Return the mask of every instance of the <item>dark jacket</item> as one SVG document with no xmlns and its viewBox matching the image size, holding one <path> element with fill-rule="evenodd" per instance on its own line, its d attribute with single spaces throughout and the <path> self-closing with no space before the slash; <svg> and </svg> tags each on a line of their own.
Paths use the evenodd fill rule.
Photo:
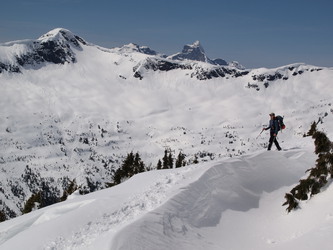
<svg viewBox="0 0 333 250">
<path fill-rule="evenodd" d="M 275 117 L 274 119 L 269 121 L 269 126 L 266 128 L 264 129 L 266 130 L 270 129 L 270 132 L 277 135 L 278 133 L 279 123 L 277 119 Z"/>
</svg>

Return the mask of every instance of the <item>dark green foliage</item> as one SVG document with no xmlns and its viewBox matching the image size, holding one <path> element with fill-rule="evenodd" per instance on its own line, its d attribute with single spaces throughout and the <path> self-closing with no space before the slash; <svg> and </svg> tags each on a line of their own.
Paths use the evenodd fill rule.
<svg viewBox="0 0 333 250">
<path fill-rule="evenodd" d="M 314 121 L 311 126 L 310 130 L 308 131 L 307 136 L 313 136 L 313 135 L 317 130 L 316 126 L 317 128 L 317 123 Z"/>
<path fill-rule="evenodd" d="M 333 150 L 332 143 L 326 135 L 325 133 L 316 130 L 316 124 L 315 121 L 312 125 L 308 135 L 312 135 L 314 139 L 315 148 L 315 152 L 318 156 L 315 167 L 308 170 L 309 175 L 306 179 L 300 180 L 299 184 L 291 190 L 291 194 L 286 194 L 285 198 L 287 201 L 282 205 L 288 205 L 287 210 L 289 212 L 297 207 L 298 207 L 298 201 L 305 200 L 314 195 L 318 194 L 321 190 L 327 183 L 329 178 L 333 178 Z"/>
<path fill-rule="evenodd" d="M 145 172 L 145 166 L 139 154 L 140 153 L 136 153 L 134 160 L 134 161 L 132 169 L 132 175 L 134 175 L 140 173 Z"/>
<path fill-rule="evenodd" d="M 198 156 L 196 155 L 194 156 L 195 158 L 193 162 L 194 164 L 198 164 L 199 163 Z"/>
<path fill-rule="evenodd" d="M 50 186 L 47 182 L 43 181 L 40 186 L 41 202 L 41 208 L 44 207 L 57 203 L 59 200 L 60 195 L 59 190 L 58 190 L 54 187 Z"/>
<path fill-rule="evenodd" d="M 1 210 L 0 211 L 0 222 L 2 222 L 6 220 L 7 219 L 6 216 L 5 212 Z"/>
<path fill-rule="evenodd" d="M 32 195 L 27 201 L 22 211 L 22 213 L 27 213 L 31 212 L 34 208 L 39 209 L 56 203 L 59 202 L 59 197 L 57 193 L 58 193 L 56 189 L 50 186 L 45 182 L 43 181 L 40 186 L 40 191 L 38 191 L 32 194 Z"/>
<path fill-rule="evenodd" d="M 31 212 L 33 209 L 37 208 L 41 208 L 42 199 L 41 197 L 41 193 L 39 192 L 35 194 L 34 194 L 29 198 L 25 204 L 23 209 L 22 212 L 23 214 Z"/>
<path fill-rule="evenodd" d="M 285 196 L 286 201 L 283 205 L 283 206 L 288 205 L 287 209 L 285 209 L 289 212 L 291 212 L 291 210 L 293 210 L 297 208 L 298 208 L 299 204 L 298 206 L 298 201 L 296 200 L 292 194 L 288 193 L 286 193 Z"/>
<path fill-rule="evenodd" d="M 110 188 L 116 185 L 115 183 L 111 182 L 106 182 L 105 184 L 105 188 Z"/>
<path fill-rule="evenodd" d="M 173 167 L 173 158 L 171 152 L 170 152 L 168 156 L 168 165 L 171 170 Z"/>
<path fill-rule="evenodd" d="M 330 150 L 332 146 L 332 144 L 324 132 L 316 131 L 313 135 L 312 137 L 315 139 L 315 152 L 316 154 L 323 153 L 328 153 Z"/>
<path fill-rule="evenodd" d="M 327 182 L 327 177 L 325 176 L 320 176 L 313 184 L 311 187 L 311 196 L 315 195 L 319 193 L 320 193 L 321 188 L 324 187 Z"/>
<path fill-rule="evenodd" d="M 163 161 L 159 160 L 157 166 L 158 171 L 160 169 L 172 169 L 175 165 L 175 168 L 179 168 L 187 165 L 186 164 L 185 158 L 187 156 L 181 152 L 180 151 L 176 159 L 173 158 L 172 152 L 171 149 L 167 150 L 167 148 L 164 152 L 164 158 L 163 156 L 162 160 Z M 174 165 L 174 160 L 175 160 L 175 164 Z"/>
<path fill-rule="evenodd" d="M 182 167 L 186 165 L 186 162 L 184 161 L 185 159 L 185 154 L 184 154 L 181 152 L 180 151 L 176 160 L 176 168 L 178 168 Z"/>
<path fill-rule="evenodd" d="M 304 180 L 300 180 L 299 184 L 290 191 L 291 193 L 296 199 L 301 200 L 306 200 L 308 199 L 309 185 L 311 185 L 312 181 L 311 179 L 302 179 Z"/>
<path fill-rule="evenodd" d="M 330 177 L 333 178 L 333 153 L 329 153 L 331 154 L 327 154 L 327 163 L 329 166 L 328 170 L 330 174 Z"/>
<path fill-rule="evenodd" d="M 133 154 L 133 152 L 132 152 L 127 155 L 120 168 L 119 168 L 114 172 L 113 179 L 115 185 L 119 184 L 124 180 L 129 178 L 136 174 L 146 171 L 145 166 L 139 154 L 140 153 Z"/>
<path fill-rule="evenodd" d="M 164 156 L 162 160 L 163 160 L 162 167 L 162 169 L 168 169 L 169 168 L 168 159 L 168 152 L 166 149 L 165 152 Z"/>
<path fill-rule="evenodd" d="M 66 200 L 68 196 L 75 192 L 78 188 L 77 183 L 76 185 L 76 181 L 75 179 L 72 181 L 70 181 L 68 186 L 64 191 L 63 195 L 60 199 L 60 201 L 64 201 Z"/>
<path fill-rule="evenodd" d="M 162 168 L 162 163 L 160 159 L 157 164 L 157 170 L 163 169 Z"/>
<path fill-rule="evenodd" d="M 167 151 L 169 150 L 165 150 L 165 152 L 164 156 L 162 160 L 162 169 L 172 169 L 173 167 L 173 159 L 172 154 L 170 149 L 170 152 Z"/>
<path fill-rule="evenodd" d="M 119 168 L 114 172 L 113 177 L 113 181 L 115 185 L 117 185 L 121 183 L 123 176 L 125 176 L 125 175 L 122 169 L 120 168 Z"/>
</svg>

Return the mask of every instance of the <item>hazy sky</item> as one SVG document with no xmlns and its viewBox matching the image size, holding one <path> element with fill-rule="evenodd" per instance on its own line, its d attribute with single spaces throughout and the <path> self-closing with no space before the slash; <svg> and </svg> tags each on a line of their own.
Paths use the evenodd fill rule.
<svg viewBox="0 0 333 250">
<path fill-rule="evenodd" d="M 292 63 L 301 62 L 318 66 L 333 66 L 333 0 L 327 0 L 189 0 L 144 0 L 138 1 L 128 0 L 5 0 L 0 3 L 0 43 L 9 41 L 27 39 L 35 39 L 46 33 L 51 29 L 60 27 L 65 28 L 80 36 L 89 42 L 109 48 L 121 46 L 132 42 L 141 45 L 146 45 L 159 52 L 169 55 L 181 51 L 184 45 L 192 43 L 199 39 L 209 58 L 222 58 L 228 61 L 236 60 L 247 68 L 268 67 L 276 67 Z"/>
</svg>

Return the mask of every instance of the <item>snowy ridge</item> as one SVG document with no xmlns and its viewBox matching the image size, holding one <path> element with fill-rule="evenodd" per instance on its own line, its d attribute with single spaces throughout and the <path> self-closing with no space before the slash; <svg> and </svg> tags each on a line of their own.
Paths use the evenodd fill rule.
<svg viewBox="0 0 333 250">
<path fill-rule="evenodd" d="M 181 53 L 178 53 L 174 55 L 169 56 L 170 59 L 175 60 L 191 60 L 200 61 L 208 63 L 212 63 L 212 62 L 206 55 L 204 50 L 199 41 L 195 41 L 193 44 L 189 45 L 185 45 Z"/>
<path fill-rule="evenodd" d="M 305 152 L 296 151 L 285 153 L 284 155 L 263 153 L 224 161 L 210 168 L 196 181 L 192 183 L 180 193 L 172 198 L 165 204 L 124 229 L 117 235 L 116 242 L 111 248 L 116 249 L 153 249 L 158 245 L 160 249 L 242 249 L 247 248 L 266 249 L 270 239 L 263 241 L 257 233 L 251 234 L 251 230 L 246 231 L 251 224 L 245 224 L 223 225 L 226 220 L 232 223 L 233 217 L 227 219 L 223 217 L 230 211 L 236 214 L 240 213 L 244 215 L 252 209 L 260 210 L 259 203 L 265 193 L 269 196 L 276 191 L 295 182 L 305 169 L 302 160 L 313 160 L 311 156 L 305 157 Z M 274 221 L 268 221 L 261 227 L 270 228 L 275 228 Z M 252 237 L 257 241 L 255 246 L 248 242 Z M 279 206 L 278 202 L 274 202 L 274 206 Z M 280 197 L 276 197 L 278 201 L 282 201 Z M 272 239 L 278 235 L 271 235 Z M 246 226 L 246 230 L 240 229 Z M 233 230 L 232 234 L 227 232 Z M 281 210 L 280 215 L 284 215 Z M 241 238 L 243 241 L 236 240 Z"/>
<path fill-rule="evenodd" d="M 81 38 L 75 35 L 68 30 L 61 28 L 57 28 L 45 34 L 36 40 L 26 40 L 1 44 L 0 45 L 0 73 L 5 72 L 19 73 L 26 68 L 33 68 L 37 69 L 44 66 L 48 63 L 58 64 L 71 63 L 76 62 L 76 52 L 82 50 L 81 45 L 87 45 L 87 43 Z"/>
<path fill-rule="evenodd" d="M 294 149 L 284 152 L 261 152 L 231 159 L 188 166 L 182 169 L 154 171 L 140 174 L 115 187 L 83 196 L 72 195 L 69 200 L 31 213 L 0 224 L 0 249 L 24 249 L 28 246 L 32 249 L 155 249 L 229 249 L 314 249 L 319 246 L 323 249 L 328 249 L 332 242 L 330 235 L 333 229 L 333 206 L 330 200 L 333 190 L 331 186 L 323 193 L 304 205 L 304 209 L 287 214 L 281 206 L 284 194 L 299 178 L 310 165 L 314 164 L 315 158 L 310 145 L 311 141 L 307 139 L 303 143 L 306 149 Z M 37 234 L 39 240 L 33 240 Z"/>
<path fill-rule="evenodd" d="M 50 42 L 51 41 L 59 42 L 64 42 L 69 41 L 78 45 L 77 40 L 79 40 L 82 44 L 86 44 L 86 42 L 81 38 L 75 35 L 70 31 L 66 29 L 62 28 L 57 28 L 55 29 L 50 31 L 38 38 L 37 41 L 39 41 L 42 43 Z"/>
</svg>

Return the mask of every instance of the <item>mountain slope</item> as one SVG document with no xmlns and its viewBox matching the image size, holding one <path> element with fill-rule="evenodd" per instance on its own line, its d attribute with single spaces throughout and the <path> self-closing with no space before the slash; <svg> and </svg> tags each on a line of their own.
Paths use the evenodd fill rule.
<svg viewBox="0 0 333 250">
<path fill-rule="evenodd" d="M 206 55 L 204 50 L 199 41 L 197 41 L 192 44 L 193 45 L 185 45 L 181 53 L 178 53 L 169 57 L 170 59 L 175 60 L 192 60 L 204 62 L 209 63 L 213 63 L 213 61 L 209 59 Z"/>
<path fill-rule="evenodd" d="M 22 71 L 21 67 L 36 67 L 42 64 L 47 63 L 61 64 L 68 63 L 73 63 L 77 61 L 75 57 L 76 51 L 82 50 L 81 45 L 87 45 L 87 43 L 81 38 L 75 35 L 68 30 L 64 29 L 55 29 L 35 40 L 26 40 L 2 44 L 0 51 L 0 72 L 5 71 L 17 73 Z"/>
<path fill-rule="evenodd" d="M 56 29 L 36 40 L 13 42 L 0 46 L 0 62 L 9 67 L 17 68 L 20 73 L 3 70 L 0 74 L 1 95 L 0 102 L 0 170 L 4 174 L 0 176 L 0 209 L 10 218 L 20 215 L 26 201 L 34 194 L 44 190 L 50 204 L 61 196 L 74 179 L 83 193 L 104 189 L 110 185 L 114 173 L 129 152 L 139 152 L 147 167 L 154 169 L 166 150 L 170 151 L 175 159 L 179 152 L 186 155 L 185 159 L 187 163 L 199 162 L 238 156 L 264 148 L 269 136 L 264 133 L 257 138 L 263 126 L 267 126 L 269 113 L 274 112 L 285 116 L 287 129 L 278 136 L 284 149 L 300 146 L 299 140 L 308 129 L 313 121 L 321 119 L 324 123 L 322 128 L 330 132 L 332 125 L 332 87 L 330 83 L 333 73 L 332 69 L 300 64 L 289 65 L 273 69 L 240 70 L 234 67 L 223 67 L 193 60 L 177 61 L 146 53 L 144 48 L 134 45 L 108 49 L 91 44 L 64 29 Z M 44 55 L 53 54 L 53 49 L 61 51 L 58 63 L 50 61 Z M 45 42 L 54 44 L 51 50 L 39 50 Z M 17 58 L 30 58 L 27 64 L 20 65 Z"/>
<path fill-rule="evenodd" d="M 331 217 L 333 209 L 331 199 L 333 190 L 330 185 L 326 191 L 302 205 L 302 209 L 288 214 L 282 206 L 284 193 L 303 175 L 305 170 L 315 162 L 311 138 L 302 139 L 303 149 L 294 149 L 284 152 L 259 152 L 245 156 L 188 166 L 181 169 L 153 171 L 138 175 L 115 187 L 83 196 L 72 195 L 68 201 L 45 208 L 0 224 L 0 249 L 40 249 L 157 249 L 240 249 L 317 249 L 315 248 L 328 249 L 332 243 L 331 235 L 333 228 Z"/>
</svg>

